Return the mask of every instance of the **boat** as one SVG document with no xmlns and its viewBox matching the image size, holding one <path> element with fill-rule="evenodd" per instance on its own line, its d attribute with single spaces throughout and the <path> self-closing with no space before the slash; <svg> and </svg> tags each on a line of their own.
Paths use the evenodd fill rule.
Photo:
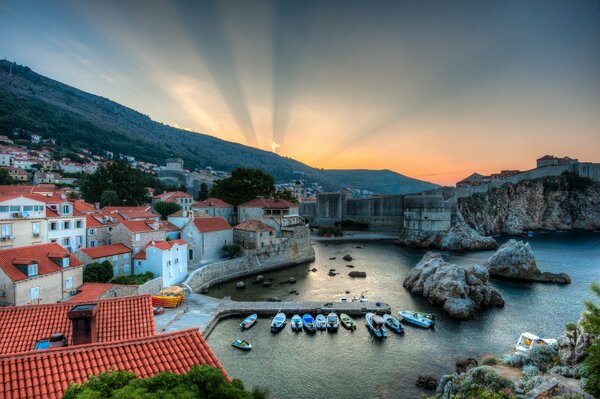
<svg viewBox="0 0 600 399">
<path fill-rule="evenodd" d="M 291 327 L 293 331 L 302 331 L 303 321 L 301 317 L 297 314 L 296 314 L 292 316 L 291 321 Z"/>
<path fill-rule="evenodd" d="M 404 329 L 401 323 L 395 318 L 391 315 L 386 313 L 383 317 L 386 326 L 397 333 L 400 334 L 404 333 Z"/>
<path fill-rule="evenodd" d="M 325 330 L 327 325 L 327 319 L 324 315 L 320 314 L 318 314 L 315 319 L 315 323 L 317 331 L 318 330 Z"/>
<path fill-rule="evenodd" d="M 416 312 L 410 311 L 401 311 L 398 313 L 402 316 L 402 320 L 412 325 L 424 328 L 433 328 L 435 324 L 435 321 L 423 316 Z"/>
<path fill-rule="evenodd" d="M 339 325 L 339 320 L 338 315 L 334 312 L 332 312 L 328 314 L 327 319 L 327 325 L 326 327 L 327 331 L 334 332 L 338 331 Z"/>
<path fill-rule="evenodd" d="M 271 326 L 271 330 L 272 332 L 276 332 L 280 331 L 285 327 L 286 323 L 286 315 L 281 312 L 276 314 L 274 318 L 272 320 Z"/>
<path fill-rule="evenodd" d="M 412 313 L 414 313 L 420 316 L 422 316 L 431 320 L 435 320 L 436 318 L 434 314 L 430 313 L 422 312 L 418 312 L 416 311 Z"/>
<path fill-rule="evenodd" d="M 240 327 L 241 331 L 243 331 L 249 329 L 256 323 L 257 319 L 257 314 L 252 314 L 247 317 L 240 323 Z"/>
<path fill-rule="evenodd" d="M 309 333 L 316 332 L 316 330 L 315 319 L 309 314 L 304 314 L 302 317 L 302 321 L 304 329 Z"/>
<path fill-rule="evenodd" d="M 340 300 L 340 302 L 344 303 L 349 302 L 348 298 L 344 297 L 343 296 Z"/>
<path fill-rule="evenodd" d="M 554 345 L 558 344 L 556 339 L 541 338 L 533 334 L 528 332 L 523 332 L 520 336 L 518 341 L 516 345 L 516 351 L 520 352 L 524 352 L 528 351 L 534 347 L 541 345 Z"/>
<path fill-rule="evenodd" d="M 365 293 L 368 291 L 365 291 L 361 293 L 360 297 L 354 297 L 352 298 L 352 302 L 368 302 L 368 298 L 365 295 Z"/>
<path fill-rule="evenodd" d="M 376 313 L 368 312 L 365 317 L 368 328 L 375 337 L 380 338 L 387 338 L 387 332 L 384 326 L 385 321 L 382 317 L 375 314 Z"/>
<path fill-rule="evenodd" d="M 343 312 L 340 316 L 341 324 L 347 329 L 352 330 L 352 331 L 356 329 L 356 324 L 352 318 Z"/>
<path fill-rule="evenodd" d="M 252 349 L 252 345 L 248 342 L 243 340 L 237 340 L 230 344 L 236 348 L 247 351 Z"/>
<path fill-rule="evenodd" d="M 153 307 L 174 308 L 180 306 L 184 302 L 185 298 L 185 292 L 182 287 L 174 286 L 170 286 L 165 288 L 160 291 L 155 295 L 153 295 L 151 299 Z"/>
</svg>

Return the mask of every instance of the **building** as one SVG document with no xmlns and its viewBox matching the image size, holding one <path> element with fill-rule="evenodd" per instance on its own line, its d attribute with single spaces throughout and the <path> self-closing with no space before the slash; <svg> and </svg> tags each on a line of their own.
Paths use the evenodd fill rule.
<svg viewBox="0 0 600 399">
<path fill-rule="evenodd" d="M 113 266 L 113 276 L 130 275 L 132 271 L 132 250 L 123 244 L 111 244 L 109 245 L 99 246 L 91 248 L 85 248 L 78 251 L 75 256 L 86 266 L 92 263 L 101 263 L 108 260 Z"/>
<path fill-rule="evenodd" d="M 579 162 L 578 159 L 573 159 L 567 156 L 563 157 L 557 157 L 550 155 L 546 155 L 536 160 L 537 169 L 538 168 L 549 166 L 562 165 L 574 164 Z"/>
<path fill-rule="evenodd" d="M 233 229 L 223 217 L 202 217 L 190 219 L 181 231 L 181 237 L 189 244 L 188 253 L 188 258 L 190 265 L 198 265 L 213 262 L 223 257 L 223 247 L 233 243 Z"/>
<path fill-rule="evenodd" d="M 27 171 L 19 167 L 11 166 L 7 166 L 9 176 L 16 182 L 27 182 L 29 178 Z"/>
<path fill-rule="evenodd" d="M 47 243 L 18 248 L 8 249 L 0 251 L 0 302 L 6 306 L 48 303 L 53 303 L 69 297 L 72 291 L 83 284 L 83 264 L 66 250 L 56 243 Z M 6 325 L 2 324 L 4 332 Z"/>
<path fill-rule="evenodd" d="M 263 199 L 259 198 L 245 203 L 238 206 L 238 222 L 241 223 L 249 219 L 259 220 L 274 227 L 277 231 L 281 231 L 282 228 L 302 225 L 303 221 L 299 214 L 299 209 L 298 205 L 289 201 L 281 199 Z"/>
<path fill-rule="evenodd" d="M 161 202 L 172 203 L 176 203 L 180 206 L 182 210 L 188 210 L 192 209 L 193 196 L 187 193 L 179 191 L 173 192 L 168 192 L 154 196 L 152 200 L 153 206 Z"/>
<path fill-rule="evenodd" d="M 39 196 L 40 200 L 46 202 L 47 234 L 47 238 L 49 242 L 57 242 L 65 248 L 73 253 L 86 246 L 86 216 L 75 208 L 72 202 L 68 201 L 65 195 L 60 195 L 54 195 L 50 197 Z"/>
<path fill-rule="evenodd" d="M 8 166 L 12 165 L 13 155 L 12 153 L 6 152 L 0 152 L 0 166 Z"/>
<path fill-rule="evenodd" d="M 111 243 L 121 243 L 132 249 L 134 255 L 141 251 L 147 244 L 153 241 L 165 241 L 167 236 L 165 226 L 157 221 L 123 221 L 114 227 L 111 234 Z"/>
<path fill-rule="evenodd" d="M 62 177 L 61 173 L 56 172 L 42 171 L 36 171 L 33 177 L 33 184 L 63 184 L 72 185 L 78 180 L 74 178 L 70 178 Z"/>
<path fill-rule="evenodd" d="M 175 212 L 167 217 L 168 222 L 181 229 L 185 226 L 190 219 L 197 217 L 207 216 L 199 211 L 195 210 L 180 210 Z"/>
<path fill-rule="evenodd" d="M 219 216 L 225 218 L 229 224 L 233 224 L 233 206 L 229 204 L 224 201 L 217 198 L 209 198 L 202 201 L 198 201 L 192 204 L 191 210 L 192 209 L 201 213 L 202 214 L 210 216 Z"/>
<path fill-rule="evenodd" d="M 22 247 L 48 242 L 47 235 L 46 210 L 46 205 L 44 201 L 40 199 L 38 195 L 6 194 L 0 196 L 0 249 L 6 249 Z"/>
<path fill-rule="evenodd" d="M 465 186 L 478 186 L 484 184 L 486 184 L 490 182 L 490 177 L 478 173 L 474 173 L 472 174 L 466 178 L 456 183 L 457 188 L 458 187 Z"/>
<path fill-rule="evenodd" d="M 95 214 L 86 214 L 86 247 L 94 247 L 107 245 L 111 243 L 111 232 L 114 227 L 123 220 L 118 214 L 111 214 L 107 215 L 100 213 Z"/>
<path fill-rule="evenodd" d="M 156 276 L 162 276 L 163 287 L 181 283 L 186 278 L 188 271 L 188 245 L 186 241 L 180 239 L 169 241 L 153 241 L 150 243 L 134 256 L 134 269 L 136 274 L 151 272 Z"/>
<path fill-rule="evenodd" d="M 404 197 L 404 227 L 406 230 L 429 231 L 448 231 L 451 227 L 451 210 L 445 203 L 443 195 L 408 195 Z"/>
<path fill-rule="evenodd" d="M 234 243 L 240 246 L 241 248 L 253 250 L 263 248 L 271 245 L 276 242 L 275 232 L 275 228 L 258 220 L 249 219 L 233 227 L 233 233 Z"/>
<path fill-rule="evenodd" d="M 59 161 L 59 169 L 65 173 L 71 173 L 75 174 L 84 172 L 83 171 L 83 165 L 80 163 L 70 161 L 66 160 L 62 159 L 64 160 Z"/>
</svg>

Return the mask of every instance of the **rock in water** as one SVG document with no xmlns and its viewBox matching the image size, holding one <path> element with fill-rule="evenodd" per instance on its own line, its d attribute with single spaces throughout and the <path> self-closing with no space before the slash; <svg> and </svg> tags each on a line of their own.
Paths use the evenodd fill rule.
<svg viewBox="0 0 600 399">
<path fill-rule="evenodd" d="M 348 254 L 344 256 L 343 259 L 343 260 L 348 261 L 352 261 L 353 259 L 354 258 L 350 255 Z"/>
<path fill-rule="evenodd" d="M 542 273 L 537 266 L 533 252 L 529 243 L 512 239 L 500 247 L 483 265 L 488 269 L 490 276 L 507 279 L 556 283 L 567 284 L 571 282 L 570 277 L 564 273 L 558 273 L 558 274 L 546 272 Z"/>
<path fill-rule="evenodd" d="M 463 268 L 457 265 L 446 262 L 439 253 L 428 252 L 406 277 L 403 284 L 411 293 L 420 295 L 433 304 L 440 306 L 453 317 L 460 319 L 469 319 L 474 317 L 478 311 L 491 307 L 501 307 L 505 304 L 499 292 L 489 285 L 489 274 L 486 268 L 479 265 L 474 265 Z"/>
<path fill-rule="evenodd" d="M 350 271 L 352 272 L 348 273 L 348 276 L 354 278 L 366 278 L 366 272 L 358 271 Z"/>
<path fill-rule="evenodd" d="M 240 281 L 236 283 L 236 289 L 240 290 L 245 288 L 245 283 L 242 281 Z"/>
<path fill-rule="evenodd" d="M 427 375 L 419 375 L 416 382 L 416 386 L 420 388 L 428 390 L 432 390 L 436 389 L 438 382 L 435 376 Z"/>
<path fill-rule="evenodd" d="M 477 367 L 479 364 L 478 360 L 477 360 L 473 358 L 462 358 L 464 359 L 460 359 L 455 362 L 455 368 L 457 373 L 462 373 L 474 367 Z"/>
</svg>

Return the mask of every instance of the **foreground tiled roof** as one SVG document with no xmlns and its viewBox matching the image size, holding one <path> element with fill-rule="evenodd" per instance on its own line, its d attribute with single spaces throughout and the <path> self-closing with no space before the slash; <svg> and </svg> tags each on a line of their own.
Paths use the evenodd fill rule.
<svg viewBox="0 0 600 399">
<path fill-rule="evenodd" d="M 202 217 L 193 219 L 193 223 L 200 232 L 204 233 L 216 231 L 220 231 L 232 229 L 228 222 L 222 217 Z"/>
<path fill-rule="evenodd" d="M 103 294 L 116 285 L 109 283 L 88 283 L 84 283 L 84 284 L 77 289 L 78 293 L 66 301 L 64 302 L 80 302 L 93 301 L 99 298 Z"/>
<path fill-rule="evenodd" d="M 274 231 L 275 229 L 271 226 L 258 220 L 253 219 L 249 219 L 235 226 L 234 229 L 237 230 L 247 231 L 254 232 L 259 232 Z"/>
<path fill-rule="evenodd" d="M 89 257 L 93 259 L 103 258 L 104 257 L 118 255 L 133 252 L 130 248 L 123 244 L 114 244 L 95 247 L 91 247 L 82 249 L 79 251 L 85 254 Z"/>
<path fill-rule="evenodd" d="M 238 206 L 241 207 L 252 208 L 275 209 L 286 209 L 296 207 L 298 207 L 298 205 L 289 201 L 281 199 L 260 199 L 260 198 L 245 203 Z"/>
<path fill-rule="evenodd" d="M 83 213 L 97 212 L 97 210 L 94 204 L 91 204 L 86 202 L 82 200 L 77 200 L 73 202 L 74 208 L 78 210 Z"/>
<path fill-rule="evenodd" d="M 81 266 L 82 262 L 72 255 L 58 243 L 48 243 L 46 244 L 40 244 L 23 247 L 7 249 L 0 251 L 0 268 L 11 280 L 16 282 L 30 278 L 24 273 L 13 263 L 16 258 L 26 258 L 34 260 L 38 263 L 38 275 L 44 275 L 65 270 L 52 260 L 49 255 L 62 257 L 69 256 L 69 268 Z"/>
<path fill-rule="evenodd" d="M 9 399 L 32 398 L 46 399 L 62 397 L 65 390 L 73 383 L 83 383 L 92 375 L 96 375 L 108 370 L 125 370 L 133 372 L 139 377 L 144 378 L 153 376 L 161 371 L 171 371 L 178 374 L 187 372 L 192 366 L 205 364 L 219 368 L 228 380 L 230 379 L 209 346 L 196 328 L 144 338 L 132 339 L 127 341 L 92 344 L 30 352 L 10 356 L 0 357 L 0 397 Z"/>
<path fill-rule="evenodd" d="M 30 351 L 34 348 L 36 341 L 49 337 L 55 333 L 62 333 L 67 337 L 70 346 L 72 342 L 72 325 L 67 316 L 68 311 L 79 302 L 75 303 L 64 303 L 7 307 L 0 307 L 0 324 L 1 328 L 0 341 L 0 355 Z M 88 301 L 82 303 L 97 303 L 97 342 L 105 342 L 151 336 L 155 334 L 155 325 L 151 297 L 147 295 Z"/>
<path fill-rule="evenodd" d="M 216 198 L 209 198 L 207 199 L 202 201 L 198 201 L 192 204 L 193 209 L 194 208 L 232 208 L 232 205 L 231 205 L 220 199 Z"/>
<path fill-rule="evenodd" d="M 155 231 L 145 220 L 143 221 L 125 221 L 121 223 L 128 230 L 133 233 L 142 232 L 146 232 Z"/>
<path fill-rule="evenodd" d="M 155 247 L 161 250 L 167 250 L 171 248 L 176 244 L 181 245 L 187 244 L 186 240 L 180 239 L 175 240 L 165 241 L 153 241 L 149 243 L 139 252 L 135 255 L 133 259 L 142 260 L 146 259 L 146 249 L 150 247 Z"/>
</svg>

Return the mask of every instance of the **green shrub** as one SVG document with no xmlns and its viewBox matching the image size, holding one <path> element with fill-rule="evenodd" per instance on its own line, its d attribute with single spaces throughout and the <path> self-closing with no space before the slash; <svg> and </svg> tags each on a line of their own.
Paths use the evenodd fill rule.
<svg viewBox="0 0 600 399">
<path fill-rule="evenodd" d="M 577 324 L 573 322 L 569 322 L 565 324 L 565 326 L 567 331 L 573 331 L 577 329 Z"/>
<path fill-rule="evenodd" d="M 344 230 L 364 230 L 368 229 L 369 225 L 368 223 L 352 220 L 343 220 L 339 222 L 335 222 L 335 226 L 340 228 Z"/>
<path fill-rule="evenodd" d="M 102 283 L 108 283 L 113 276 L 113 265 L 109 261 L 105 261 L 101 263 L 93 263 L 89 264 L 84 268 L 83 273 L 83 282 Z"/>
<path fill-rule="evenodd" d="M 584 378 L 588 378 L 585 382 L 584 387 L 585 391 L 591 394 L 596 397 L 600 397 L 600 339 L 596 339 L 595 343 L 589 348 L 588 355 L 584 363 L 585 365 Z"/>
<path fill-rule="evenodd" d="M 539 374 L 540 370 L 536 366 L 532 365 L 524 365 L 522 369 L 522 378 L 523 380 L 527 380 Z"/>
<path fill-rule="evenodd" d="M 322 226 L 318 228 L 318 234 L 319 236 L 332 235 L 337 237 L 338 236 L 342 236 L 343 234 L 342 229 L 338 226 L 334 227 Z"/>
<path fill-rule="evenodd" d="M 535 375 L 522 382 L 521 386 L 522 388 L 525 392 L 529 392 L 539 386 L 545 383 L 549 380 L 546 376 Z"/>
<path fill-rule="evenodd" d="M 493 366 L 498 364 L 498 362 L 497 358 L 493 357 L 488 357 L 486 358 L 481 361 L 482 365 Z"/>
<path fill-rule="evenodd" d="M 572 378 L 573 378 L 574 374 L 574 370 L 571 368 L 567 366 L 558 365 L 554 367 L 553 367 L 551 371 L 552 372 L 565 377 Z"/>
<path fill-rule="evenodd" d="M 586 378 L 588 377 L 588 366 L 584 363 L 582 363 L 575 368 L 573 372 L 573 377 L 577 379 Z"/>
<path fill-rule="evenodd" d="M 127 275 L 118 276 L 113 278 L 111 282 L 115 284 L 130 285 L 141 285 L 154 278 L 154 274 L 151 272 L 146 272 L 141 274 Z"/>
<path fill-rule="evenodd" d="M 503 355 L 502 359 L 502 363 L 503 363 L 511 367 L 520 368 L 527 363 L 528 359 L 527 355 L 526 354 L 522 352 L 518 352 L 518 353 L 507 354 Z"/>
<path fill-rule="evenodd" d="M 531 349 L 528 353 L 528 360 L 525 364 L 530 364 L 537 367 L 544 372 L 550 369 L 559 363 L 558 350 L 552 345 L 538 345 Z"/>
<path fill-rule="evenodd" d="M 182 209 L 180 205 L 178 203 L 172 202 L 161 202 L 163 201 L 159 202 L 153 206 L 154 210 L 160 214 L 162 220 L 167 220 L 167 217 L 172 214 Z"/>
<path fill-rule="evenodd" d="M 228 259 L 233 259 L 239 257 L 241 254 L 242 250 L 240 246 L 236 244 L 233 244 L 229 245 L 224 245 L 222 249 L 226 257 L 230 258 Z"/>
</svg>

